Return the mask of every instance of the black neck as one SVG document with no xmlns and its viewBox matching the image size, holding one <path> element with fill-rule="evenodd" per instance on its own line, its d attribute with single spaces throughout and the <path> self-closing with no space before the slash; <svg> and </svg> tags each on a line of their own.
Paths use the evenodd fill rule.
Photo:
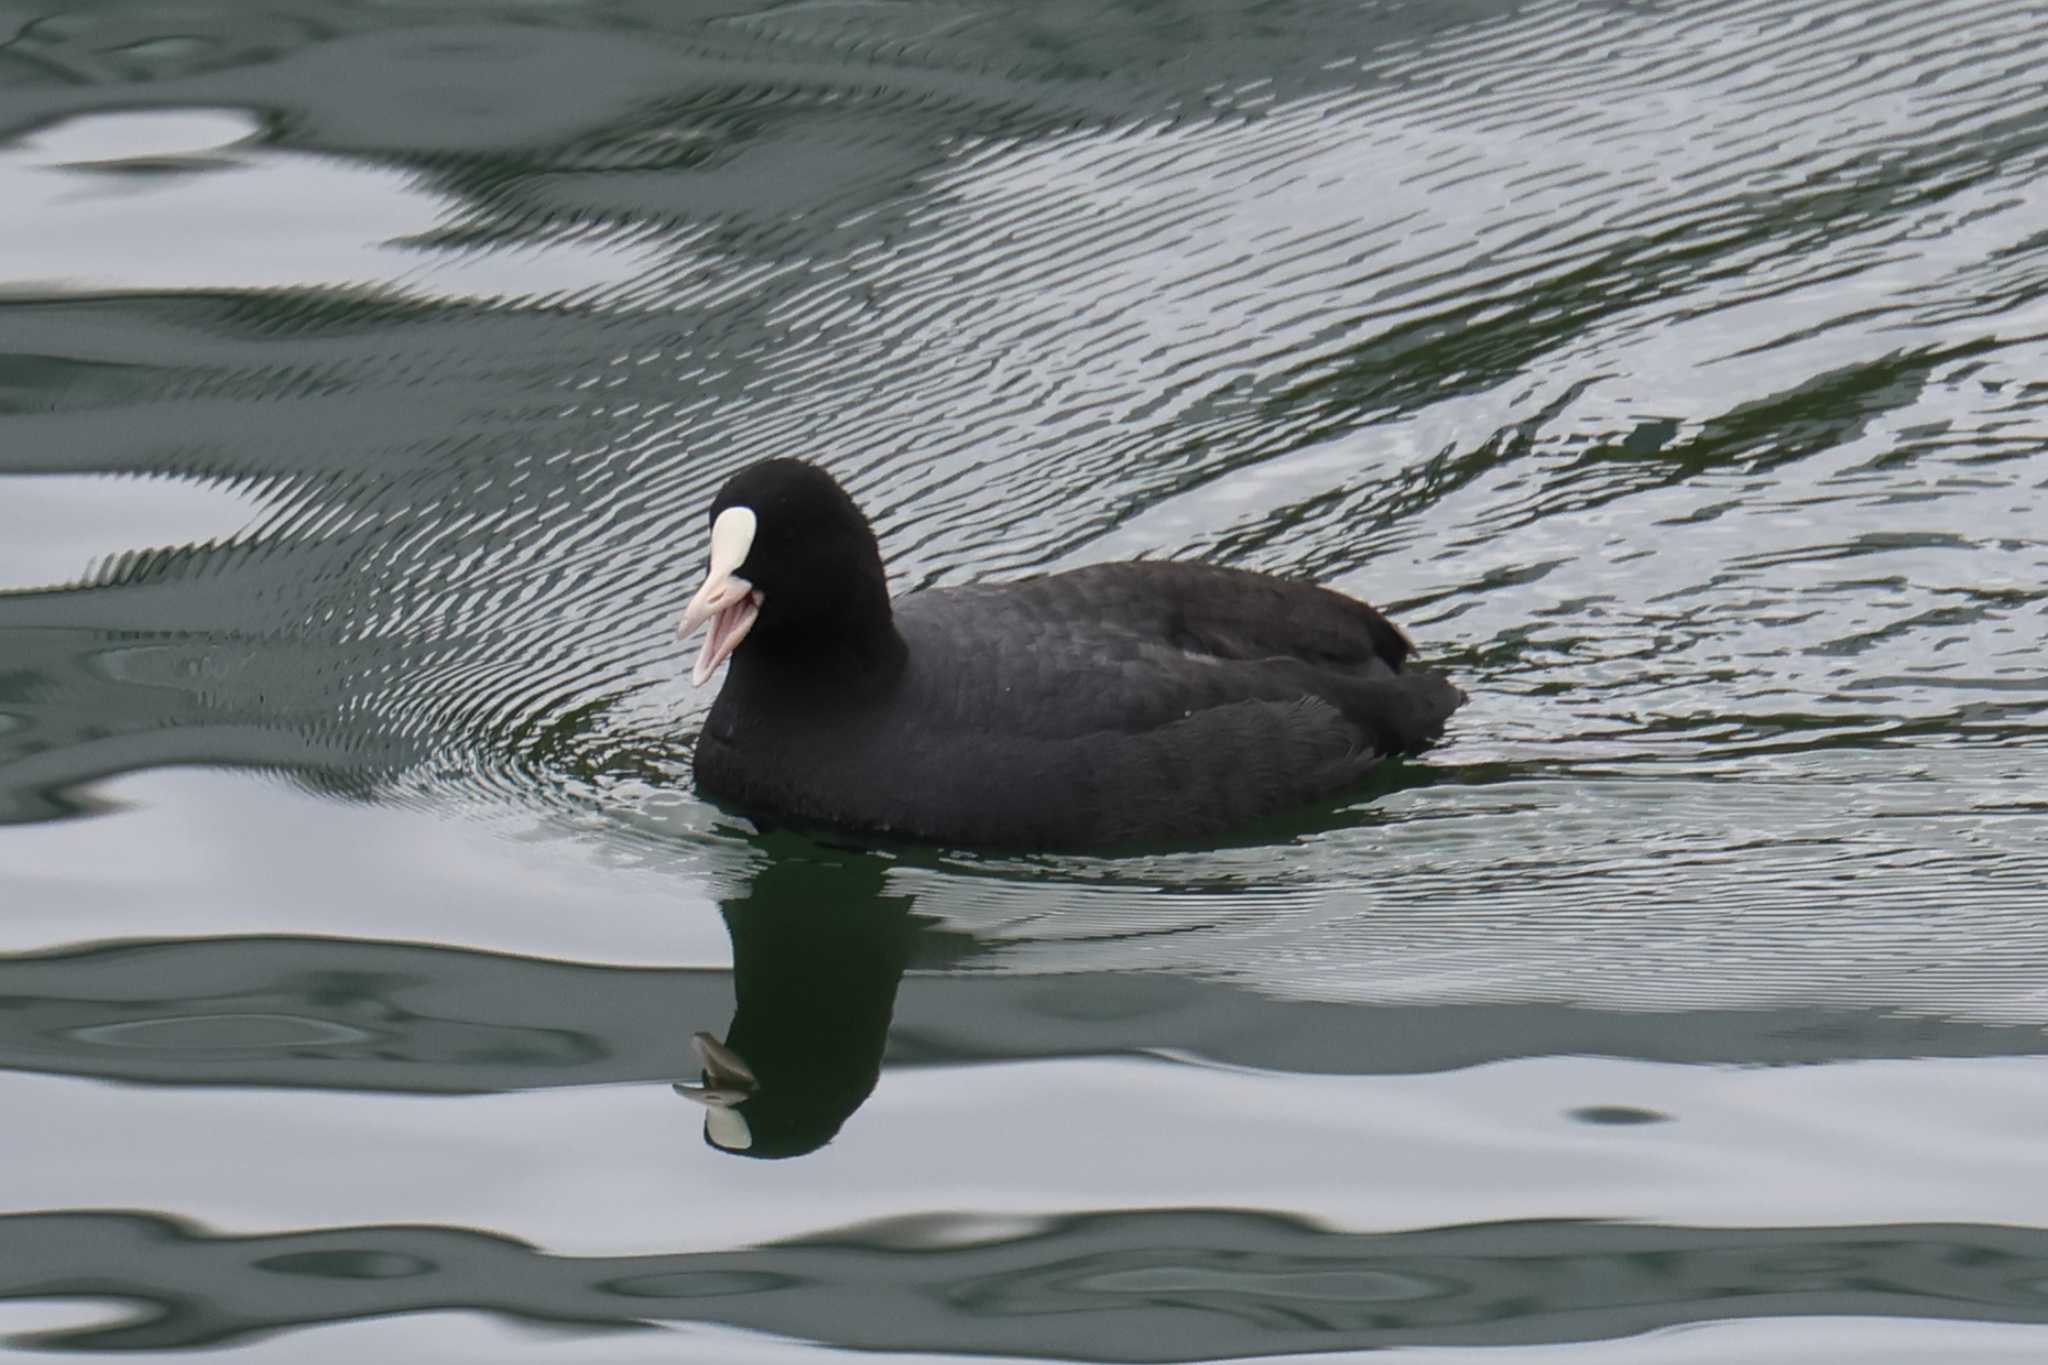
<svg viewBox="0 0 2048 1365">
<path fill-rule="evenodd" d="M 771 621 L 766 614 L 732 659 L 732 679 L 752 693 L 856 698 L 887 690 L 900 677 L 907 662 L 908 647 L 895 626 L 885 588 L 878 582 L 872 586 L 848 584 L 851 591 L 830 609 Z"/>
</svg>

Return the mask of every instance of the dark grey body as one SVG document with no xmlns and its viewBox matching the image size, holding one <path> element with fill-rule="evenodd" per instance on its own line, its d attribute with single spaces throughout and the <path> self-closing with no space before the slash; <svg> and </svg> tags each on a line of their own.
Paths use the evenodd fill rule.
<svg viewBox="0 0 2048 1365">
<path fill-rule="evenodd" d="M 1407 641 L 1373 608 L 1317 586 L 1195 564 L 1108 564 L 1006 585 L 925 591 L 896 600 L 893 619 L 905 649 L 886 668 L 838 667 L 829 655 L 794 667 L 776 654 L 738 651 L 694 753 L 699 790 L 751 813 L 956 845 L 1075 850 L 1206 836 L 1347 788 L 1388 754 L 1417 750 L 1435 739 L 1464 694 L 1439 675 L 1406 667 Z"/>
</svg>

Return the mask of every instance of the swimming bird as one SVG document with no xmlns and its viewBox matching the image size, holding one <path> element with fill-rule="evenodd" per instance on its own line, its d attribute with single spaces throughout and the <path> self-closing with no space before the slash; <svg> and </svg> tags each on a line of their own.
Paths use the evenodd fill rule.
<svg viewBox="0 0 2048 1365">
<path fill-rule="evenodd" d="M 1009 583 L 921 590 L 891 601 L 876 535 L 852 499 L 824 469 L 796 459 L 769 459 L 735 473 L 711 503 L 708 575 L 680 618 L 679 636 L 709 628 L 691 677 L 699 687 L 730 665 L 693 753 L 698 791 L 757 818 L 946 844 L 1018 850 L 1084 850 L 1197 840 L 1350 788 L 1384 758 L 1429 745 L 1466 695 L 1440 674 L 1411 666 L 1409 638 L 1372 606 L 1320 586 L 1252 572 L 1183 562 L 1111 562 Z"/>
</svg>

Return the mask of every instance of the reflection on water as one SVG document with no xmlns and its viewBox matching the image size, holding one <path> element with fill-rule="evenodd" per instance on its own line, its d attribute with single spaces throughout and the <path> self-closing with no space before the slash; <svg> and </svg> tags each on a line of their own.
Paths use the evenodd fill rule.
<svg viewBox="0 0 2048 1365">
<path fill-rule="evenodd" d="M 335 1227 L 267 1237 L 226 1237 L 164 1219 L 115 1212 L 0 1216 L 0 1268 L 37 1262 L 34 1271 L 0 1273 L 0 1295 L 109 1300 L 126 1310 L 116 1321 L 32 1338 L 43 1350 L 164 1350 L 232 1343 L 260 1333 L 372 1314 L 478 1308 L 533 1322 L 593 1328 L 688 1322 L 752 1327 L 852 1348 L 995 1353 L 1096 1361 L 1195 1361 L 1273 1352 L 1595 1340 L 1728 1316 L 1889 1315 L 2028 1323 L 2048 1322 L 2048 1243 L 2037 1230 L 1921 1225 L 1752 1231 L 1538 1222 L 1374 1235 L 1334 1233 L 1298 1220 L 1235 1210 L 1082 1215 L 1026 1228 L 912 1218 L 736 1252 L 567 1258 L 476 1231 L 435 1227 Z"/>
<path fill-rule="evenodd" d="M 1219 952 L 1199 924 L 1173 931 L 1141 923 L 1116 936 L 1107 921 L 1053 924 L 1036 944 L 993 917 L 941 923 L 942 899 L 896 891 L 908 880 L 876 859 L 774 836 L 775 857 L 722 908 L 733 949 L 731 969 L 580 963 L 407 942 L 321 937 L 163 939 L 0 957 L 0 1067 L 138 1082 L 456 1095 L 674 1079 L 697 1070 L 688 1039 L 699 1029 L 720 1037 L 791 1102 L 810 1096 L 838 1122 L 872 1089 L 883 1054 L 895 1066 L 971 1065 L 1047 1058 L 1169 1055 L 1235 1069 L 1322 1075 L 1428 1075 L 1515 1057 L 1597 1056 L 1679 1064 L 1810 1065 L 1863 1059 L 2031 1056 L 2043 1052 L 2039 1028 L 1854 1006 L 1679 1008 L 1632 1012 L 1546 1001 L 1352 1003 L 1272 994 L 1255 982 L 1220 980 L 1174 952 Z M 1215 930 L 1274 932 L 1254 906 Z M 1015 962 L 1020 948 L 1060 952 L 1056 971 Z M 1648 933 L 1639 920 L 1617 932 Z M 1138 951 L 1156 960 L 1136 971 Z"/>
<path fill-rule="evenodd" d="M 706 1140 L 719 1149 L 764 1159 L 804 1155 L 829 1141 L 872 1091 L 879 1076 L 898 987 L 911 951 L 914 928 L 907 897 L 881 896 L 884 868 L 878 858 L 798 848 L 770 861 L 756 874 L 747 894 L 720 907 L 732 942 L 736 1010 L 722 1041 L 699 1035 L 697 1053 L 705 1068 L 702 1087 L 678 1086 L 680 1092 L 707 1103 Z"/>
<path fill-rule="evenodd" d="M 2041 496 L 2048 437 L 2048 51 L 2034 7 L 1999 0 L 1088 6 L 832 3 L 91 5 L 22 3 L 0 20 L 0 901 L 1 1298 L 115 1300 L 129 1316 L 49 1345 L 166 1350 L 433 1307 L 587 1328 L 690 1321 L 842 1346 L 1122 1359 L 1591 1340 L 1742 1317 L 1790 1359 L 1800 1314 L 2040 1324 L 2040 1113 L 2025 1085 L 2048 1028 Z M 702 507 L 743 462 L 789 453 L 825 461 L 873 515 L 899 591 L 1123 557 L 1185 557 L 1314 577 L 1388 606 L 1474 697 L 1447 744 L 1356 798 L 1225 847 L 1117 860 L 841 850 L 748 833 L 689 792 L 689 748 L 704 711 L 670 627 L 701 568 Z M 677 1079 L 720 1090 L 758 1162 L 704 1148 Z M 146 1132 L 148 1160 L 101 1141 Z"/>
</svg>

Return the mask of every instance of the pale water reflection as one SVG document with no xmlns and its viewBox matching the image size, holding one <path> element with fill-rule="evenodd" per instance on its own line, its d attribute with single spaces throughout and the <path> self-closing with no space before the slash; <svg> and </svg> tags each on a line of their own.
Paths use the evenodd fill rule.
<svg viewBox="0 0 2048 1365">
<path fill-rule="evenodd" d="M 2048 810 L 2042 799 L 2048 413 L 2048 44 L 2033 6 L 1987 2 L 965 7 L 957 4 L 158 5 L 18 6 L 0 26 L 0 1068 L 0 1329 L 13 1347 L 250 1359 L 802 1359 L 853 1347 L 889 1358 L 1288 1359 L 1387 1347 L 1433 1362 L 2022 1361 L 2044 1353 Z M 825 847 L 753 829 L 690 793 L 689 747 L 704 710 L 671 627 L 701 568 L 701 509 L 733 468 L 771 453 L 825 461 L 874 515 L 899 591 L 1123 557 L 1187 557 L 1315 577 L 1389 606 L 1473 696 L 1443 746 L 1355 796 L 1220 846 L 1106 860 Z M 701 1031 L 746 1060 L 757 1161 L 716 1151 L 671 1083 L 698 1078 Z"/>
</svg>

